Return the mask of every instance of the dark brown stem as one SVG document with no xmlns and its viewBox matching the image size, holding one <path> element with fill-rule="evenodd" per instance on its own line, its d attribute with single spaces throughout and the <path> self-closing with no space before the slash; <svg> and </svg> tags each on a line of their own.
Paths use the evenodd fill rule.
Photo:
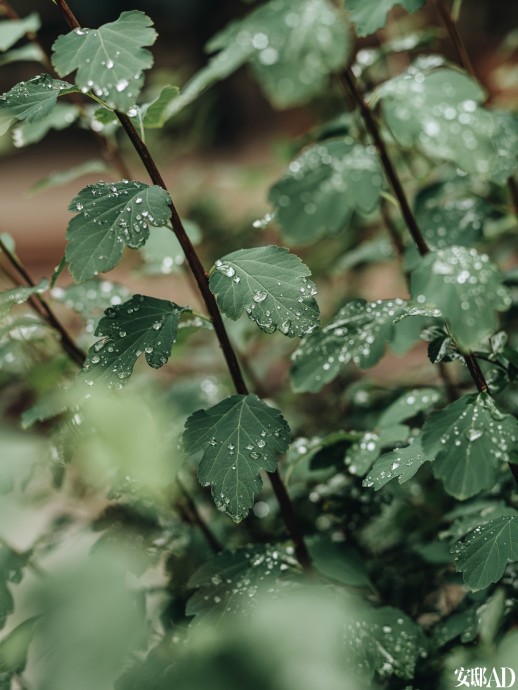
<svg viewBox="0 0 518 690">
<path fill-rule="evenodd" d="M 395 195 L 403 217 L 414 242 L 422 256 L 430 251 L 425 239 L 420 230 L 413 214 L 398 174 L 393 164 L 381 135 L 373 113 L 365 101 L 357 85 L 356 80 L 351 70 L 347 69 L 339 76 L 344 87 L 352 96 L 361 113 L 367 130 L 375 145 L 387 177 Z"/>
<path fill-rule="evenodd" d="M 512 203 L 514 214 L 518 217 L 518 185 L 514 177 L 512 175 L 508 180 L 507 184 Z"/>
<path fill-rule="evenodd" d="M 458 392 L 455 385 L 452 380 L 447 366 L 444 362 L 439 362 L 438 365 L 439 374 L 446 392 L 448 402 L 451 403 L 455 401 L 459 396 Z"/>
<path fill-rule="evenodd" d="M 34 295 L 28 300 L 31 306 L 60 336 L 60 344 L 67 355 L 81 368 L 86 357 L 85 353 L 75 342 L 45 299 L 39 295 Z M 23 265 L 13 253 L 9 249 L 0 237 L 0 249 L 11 265 L 29 287 L 35 287 L 35 283 Z"/>
<path fill-rule="evenodd" d="M 478 81 L 480 81 L 477 76 L 465 45 L 459 32 L 457 25 L 445 4 L 444 0 L 435 0 L 435 4 L 436 6 L 442 21 L 449 35 L 451 41 L 457 53 L 459 62 L 472 77 Z"/>
<path fill-rule="evenodd" d="M 248 390 L 236 354 L 230 341 L 221 315 L 214 296 L 210 290 L 207 274 L 189 238 L 173 201 L 170 205 L 172 227 L 185 255 L 187 262 L 196 282 L 210 317 L 237 394 L 248 395 Z M 311 561 L 302 533 L 297 522 L 293 505 L 278 471 L 267 474 L 270 480 L 280 508 L 286 527 L 295 547 L 296 553 L 303 570 L 309 570 Z M 128 116 L 122 113 L 115 111 L 117 117 L 145 167 L 153 183 L 169 192 L 162 176 L 150 152 Z M 82 28 L 65 0 L 55 0 L 71 29 Z"/>
<path fill-rule="evenodd" d="M 214 553 L 218 553 L 224 549 L 217 538 L 210 529 L 205 521 L 201 516 L 195 503 L 182 481 L 177 476 L 177 483 L 183 495 L 185 502 L 185 506 L 180 507 L 186 512 L 193 524 L 195 524 L 200 530 L 204 536 L 209 546 Z"/>
<path fill-rule="evenodd" d="M 386 228 L 397 256 L 399 259 L 403 259 L 405 248 L 401 236 L 390 215 L 388 207 L 388 202 L 383 198 L 381 199 L 380 208 L 381 214 Z"/>
</svg>

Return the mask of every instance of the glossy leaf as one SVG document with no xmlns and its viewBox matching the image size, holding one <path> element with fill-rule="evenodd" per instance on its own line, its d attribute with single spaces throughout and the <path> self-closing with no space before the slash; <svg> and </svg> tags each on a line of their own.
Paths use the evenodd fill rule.
<svg viewBox="0 0 518 690">
<path fill-rule="evenodd" d="M 378 421 L 378 426 L 385 427 L 402 422 L 415 416 L 420 413 L 428 410 L 441 400 L 441 394 L 436 388 L 416 388 L 408 391 L 396 400 L 383 412 Z"/>
<path fill-rule="evenodd" d="M 381 359 L 385 350 L 385 343 L 393 337 L 395 320 L 404 314 L 407 308 L 406 303 L 399 299 L 379 301 L 369 303 L 361 299 L 356 299 L 348 303 L 340 310 L 331 323 L 311 333 L 303 339 L 292 357 L 293 362 L 290 374 L 294 390 L 301 392 L 317 392 L 336 377 L 345 366 L 352 362 L 361 368 L 371 367 Z"/>
<path fill-rule="evenodd" d="M 72 274 L 77 281 L 85 280 L 114 267 L 121 259 L 124 247 L 140 248 L 149 236 L 150 226 L 161 227 L 170 220 L 170 196 L 159 186 L 149 186 L 138 182 L 124 180 L 113 184 L 103 182 L 85 187 L 71 202 L 69 209 L 78 213 L 70 222 L 67 231 L 67 243 L 66 256 Z"/>
<path fill-rule="evenodd" d="M 345 228 L 356 210 L 362 213 L 371 212 L 379 202 L 383 178 L 381 168 L 376 155 L 367 147 L 348 138 L 344 138 L 317 144 L 307 148 L 302 155 L 291 163 L 287 174 L 270 189 L 269 199 L 275 210 L 275 217 L 281 227 L 284 236 L 294 244 L 310 243 L 325 235 L 336 234 Z"/>
<path fill-rule="evenodd" d="M 41 22 L 38 13 L 32 13 L 21 19 L 11 19 L 0 21 L 0 51 L 5 52 L 15 44 L 28 33 L 35 33 L 41 28 Z"/>
<path fill-rule="evenodd" d="M 88 386 L 101 383 L 110 388 L 119 388 L 126 383 L 132 372 L 137 359 L 143 353 L 147 362 L 152 368 L 159 368 L 165 364 L 170 357 L 172 346 L 176 340 L 179 317 L 185 308 L 168 301 L 135 294 L 131 299 L 122 304 L 106 309 L 105 315 L 100 321 L 95 332 L 95 336 L 103 336 L 90 349 L 80 377 Z"/>
<path fill-rule="evenodd" d="M 130 297 L 129 291 L 122 285 L 107 280 L 91 279 L 78 284 L 73 284 L 63 287 L 53 287 L 51 291 L 52 298 L 87 318 L 92 316 L 108 308 L 121 304 Z"/>
<path fill-rule="evenodd" d="M 448 493 L 461 500 L 469 498 L 484 490 L 491 489 L 496 480 L 498 470 L 502 463 L 515 462 L 518 457 L 518 423 L 514 417 L 502 413 L 497 407 L 492 398 L 484 393 L 464 396 L 440 411 L 433 413 L 424 425 L 421 439 L 424 453 L 435 458 L 433 465 L 434 476 L 442 480 Z"/>
<path fill-rule="evenodd" d="M 196 412 L 187 419 L 183 440 L 186 451 L 190 456 L 202 451 L 202 458 L 198 467 L 199 482 L 205 486 L 211 485 L 214 502 L 238 523 L 245 517 L 254 503 L 254 497 L 262 487 L 261 470 L 272 472 L 276 469 L 278 455 L 287 451 L 290 440 L 290 428 L 279 411 L 270 407 L 255 395 L 234 395 L 208 409 Z"/>
<path fill-rule="evenodd" d="M 502 277 L 498 269 L 485 254 L 480 254 L 474 249 L 454 246 L 446 249 L 431 252 L 423 258 L 411 276 L 411 292 L 413 300 L 418 304 L 434 305 L 440 310 L 446 321 L 453 337 L 461 349 L 468 351 L 475 349 L 482 339 L 492 334 L 498 327 L 497 312 L 507 310 L 511 303 L 510 293 L 502 283 Z"/>
<path fill-rule="evenodd" d="M 409 12 L 413 12 L 421 8 L 426 0 L 345 0 L 345 5 L 351 15 L 352 20 L 356 27 L 357 34 L 361 37 L 369 35 L 384 27 L 387 20 L 388 13 L 396 6 L 401 6 Z"/>
<path fill-rule="evenodd" d="M 408 446 L 396 449 L 383 454 L 377 459 L 368 475 L 363 482 L 364 487 L 379 490 L 391 480 L 397 478 L 400 484 L 412 478 L 426 461 L 433 458 L 425 456 L 418 439 L 416 439 Z"/>
<path fill-rule="evenodd" d="M 59 37 L 53 46 L 53 64 L 60 77 L 77 70 L 76 83 L 83 92 L 91 91 L 111 107 L 116 108 L 125 112 L 137 101 L 144 79 L 143 72 L 152 66 L 153 58 L 147 47 L 153 45 L 157 36 L 151 20 L 142 11 L 130 11 L 122 13 L 116 21 L 105 24 L 97 29 L 81 28 Z"/>
<path fill-rule="evenodd" d="M 312 274 L 306 265 L 297 257 L 284 248 L 272 246 L 250 249 L 242 249 L 227 255 L 217 262 L 211 272 L 209 282 L 211 290 L 215 296 L 222 312 L 235 321 L 243 312 L 263 330 L 269 334 L 277 330 L 289 337 L 300 336 L 309 332 L 319 324 L 319 308 L 315 299 L 316 289 L 314 285 L 307 277 Z"/>
</svg>

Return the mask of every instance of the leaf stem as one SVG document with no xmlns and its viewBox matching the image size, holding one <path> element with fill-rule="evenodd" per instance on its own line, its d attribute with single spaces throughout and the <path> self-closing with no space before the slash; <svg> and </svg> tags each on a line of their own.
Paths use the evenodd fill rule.
<svg viewBox="0 0 518 690">
<path fill-rule="evenodd" d="M 172 200 L 170 206 L 172 227 L 186 258 L 210 317 L 237 394 L 245 395 L 249 393 L 234 349 L 229 338 L 215 298 L 209 287 L 208 276 L 194 247 L 186 231 L 180 216 Z M 293 505 L 277 468 L 274 473 L 267 473 L 278 501 L 285 525 L 294 544 L 296 556 L 302 568 L 307 571 L 311 571 L 311 560 L 305 543 L 303 534 L 298 524 Z M 118 111 L 114 111 L 121 124 L 147 171 L 153 183 L 161 187 L 169 193 L 164 180 L 149 150 L 128 116 Z M 65 0 L 55 0 L 71 30 L 82 27 Z"/>
<path fill-rule="evenodd" d="M 209 546 L 214 553 L 218 553 L 223 550 L 223 547 L 200 514 L 194 501 L 187 489 L 178 476 L 176 480 L 185 501 L 185 506 L 182 507 L 185 511 L 193 524 L 197 525 L 204 536 Z"/>
</svg>

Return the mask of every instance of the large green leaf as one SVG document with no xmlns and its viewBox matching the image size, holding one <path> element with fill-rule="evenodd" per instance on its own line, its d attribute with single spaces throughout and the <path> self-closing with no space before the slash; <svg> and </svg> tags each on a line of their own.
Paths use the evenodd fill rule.
<svg viewBox="0 0 518 690">
<path fill-rule="evenodd" d="M 110 106 L 126 112 L 137 100 L 144 80 L 143 71 L 150 68 L 153 63 L 153 57 L 146 47 L 153 45 L 157 36 L 152 21 L 141 11 L 129 11 L 122 13 L 116 21 L 108 23 L 95 30 L 85 28 L 77 29 L 57 39 L 53 46 L 53 64 L 60 77 L 77 70 L 76 83 L 84 92 L 91 91 Z"/>
<path fill-rule="evenodd" d="M 0 21 L 0 51 L 5 52 L 21 39 L 25 34 L 37 32 L 41 25 L 40 19 L 38 13 L 33 13 L 21 19 L 9 19 L 4 21 Z"/>
<path fill-rule="evenodd" d="M 125 303 L 107 308 L 98 325 L 94 335 L 102 336 L 102 340 L 97 341 L 90 349 L 80 377 L 88 385 L 101 383 L 110 388 L 122 386 L 130 376 L 138 357 L 144 353 L 147 363 L 154 368 L 159 368 L 167 362 L 177 335 L 178 322 L 181 314 L 185 309 L 172 302 L 136 294 Z"/>
<path fill-rule="evenodd" d="M 116 183 L 99 183 L 85 187 L 71 202 L 69 210 L 79 213 L 70 222 L 68 227 L 66 257 L 69 263 L 72 275 L 79 281 L 85 280 L 114 267 L 122 256 L 124 245 L 133 248 L 140 248 L 149 237 L 149 226 L 162 227 L 170 220 L 170 198 L 167 192 L 158 186 L 149 186 L 139 182 L 124 180 Z"/>
<path fill-rule="evenodd" d="M 399 143 L 408 147 L 419 146 L 428 155 L 434 159 L 449 161 L 467 172 L 502 183 L 503 171 L 496 166 L 501 155 L 500 149 L 504 148 L 502 132 L 503 123 L 492 112 L 480 106 L 486 97 L 479 84 L 466 74 L 450 68 L 429 69 L 436 64 L 431 60 L 415 64 L 403 74 L 383 84 L 377 91 L 382 100 L 384 118 Z M 493 179 L 493 167 L 496 171 Z"/>
<path fill-rule="evenodd" d="M 311 243 L 325 234 L 335 234 L 345 228 L 355 210 L 365 213 L 372 211 L 379 201 L 383 176 L 377 157 L 369 148 L 347 137 L 311 146 L 304 151 L 301 156 L 291 163 L 287 174 L 270 189 L 269 199 L 275 210 L 275 216 L 281 226 L 284 237 L 297 244 Z"/>
<path fill-rule="evenodd" d="M 497 329 L 498 321 L 497 312 L 508 309 L 511 303 L 510 293 L 502 283 L 502 277 L 498 269 L 489 259 L 487 255 L 479 254 L 475 249 L 458 246 L 453 246 L 448 248 L 431 252 L 422 259 L 416 269 L 412 272 L 410 288 L 413 300 L 418 304 L 434 305 L 439 309 L 446 320 L 452 335 L 461 349 L 469 351 L 477 347 L 482 339 L 490 335 Z"/>
<path fill-rule="evenodd" d="M 358 36 L 366 36 L 371 34 L 384 27 L 387 20 L 388 13 L 396 6 L 402 6 L 409 12 L 413 12 L 421 8 L 426 0 L 345 0 L 345 5 L 348 10 L 355 25 Z"/>
<path fill-rule="evenodd" d="M 223 509 L 237 522 L 245 517 L 254 503 L 254 496 L 262 488 L 261 470 L 272 472 L 276 469 L 278 455 L 287 451 L 290 440 L 290 428 L 279 411 L 270 407 L 255 395 L 235 395 L 206 410 L 197 411 L 188 418 L 183 438 L 186 451 L 191 455 L 202 451 L 203 455 L 198 468 L 198 476 L 202 485 L 211 485 L 213 498 L 217 506 Z"/>
<path fill-rule="evenodd" d="M 70 84 L 53 78 L 46 74 L 42 74 L 28 81 L 18 83 L 8 92 L 0 96 L 0 135 L 5 133 L 13 121 L 26 121 L 30 123 L 40 122 L 50 114 L 56 105 L 58 97 L 78 90 Z"/>
<path fill-rule="evenodd" d="M 474 529 L 462 540 L 457 542 L 452 548 L 452 552 L 457 570 L 463 572 L 464 580 L 467 586 L 474 591 L 482 589 L 497 581 L 501 578 L 508 563 L 518 561 L 518 512 L 508 509 L 508 515 L 501 515 L 478 526 Z"/>
<path fill-rule="evenodd" d="M 189 580 L 189 587 L 197 590 L 189 599 L 186 610 L 187 615 L 202 616 L 207 613 L 218 613 L 220 621 L 224 615 L 247 613 L 256 609 L 258 588 L 267 587 L 271 593 L 273 587 L 277 589 L 281 583 L 293 581 L 299 574 L 295 567 L 296 562 L 286 549 L 278 546 L 264 545 L 249 545 L 240 548 L 224 551 L 205 562 Z"/>
<path fill-rule="evenodd" d="M 482 393 L 464 396 L 445 408 L 432 414 L 424 425 L 421 440 L 425 456 L 436 457 L 433 466 L 434 475 L 443 481 L 446 489 L 450 494 L 461 500 L 471 497 L 482 491 L 491 489 L 495 482 L 499 466 L 505 462 L 515 462 L 518 458 L 518 423 L 514 417 L 502 413 L 489 395 Z"/>
<path fill-rule="evenodd" d="M 273 0 L 256 9 L 243 19 L 233 23 L 213 38 L 207 46 L 210 52 L 219 51 L 206 67 L 189 82 L 177 100 L 172 102 L 168 112 L 170 117 L 190 103 L 215 82 L 226 77 L 245 63 L 249 63 L 267 96 L 276 107 L 284 108 L 303 103 L 322 90 L 328 81 L 330 75 L 345 64 L 349 49 L 349 38 L 345 16 L 326 0 Z"/>
<path fill-rule="evenodd" d="M 394 322 L 407 311 L 407 305 L 402 299 L 380 300 L 371 303 L 356 298 L 342 307 L 331 323 L 307 335 L 292 356 L 291 378 L 294 390 L 301 392 L 317 392 L 337 376 L 348 363 L 352 362 L 361 368 L 371 367 L 379 361 L 385 350 L 385 343 L 391 339 L 394 333 Z"/>
<path fill-rule="evenodd" d="M 277 330 L 289 337 L 301 336 L 309 332 L 319 324 L 319 308 L 314 296 L 316 292 L 314 284 L 306 277 L 312 274 L 307 266 L 296 256 L 292 254 L 285 248 L 274 246 L 267 246 L 250 249 L 242 249 L 227 255 L 217 262 L 211 272 L 209 282 L 211 291 L 215 294 L 220 310 L 234 321 L 245 311 L 250 319 L 266 332 L 271 333 Z"/>
</svg>

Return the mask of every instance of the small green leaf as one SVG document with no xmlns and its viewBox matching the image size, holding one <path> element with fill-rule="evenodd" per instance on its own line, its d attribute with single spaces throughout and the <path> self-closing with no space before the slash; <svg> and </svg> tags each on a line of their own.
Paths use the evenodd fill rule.
<svg viewBox="0 0 518 690">
<path fill-rule="evenodd" d="M 179 91 L 179 87 L 168 85 L 163 88 L 158 96 L 151 102 L 140 107 L 141 113 L 141 118 L 145 128 L 151 129 L 156 128 L 161 128 L 165 124 L 167 111 L 171 103 L 178 97 Z"/>
<path fill-rule="evenodd" d="M 11 583 L 19 583 L 23 576 L 23 571 L 25 563 L 22 557 L 12 552 L 9 548 L 0 545 L 0 628 L 4 627 L 7 619 L 14 609 L 14 600 L 8 585 Z"/>
<path fill-rule="evenodd" d="M 35 62 L 44 63 L 45 55 L 39 47 L 33 43 L 29 43 L 18 48 L 13 49 L 6 53 L 0 55 L 0 67 L 15 62 Z"/>
<path fill-rule="evenodd" d="M 361 299 L 355 299 L 343 306 L 331 323 L 307 335 L 302 341 L 292 357 L 291 379 L 294 390 L 298 392 L 317 392 L 336 377 L 345 366 L 351 362 L 362 368 L 371 367 L 381 359 L 385 350 L 385 343 L 391 339 L 394 333 L 394 321 L 408 310 L 406 304 L 402 299 L 387 300 L 368 303 Z"/>
<path fill-rule="evenodd" d="M 513 511 L 514 514 L 500 516 L 488 521 L 472 530 L 462 541 L 456 543 L 452 548 L 452 552 L 457 570 L 463 573 L 465 583 L 473 591 L 483 589 L 501 578 L 508 563 L 518 561 L 518 512 Z"/>
<path fill-rule="evenodd" d="M 97 341 L 90 349 L 80 377 L 88 385 L 101 383 L 110 388 L 120 388 L 130 377 L 137 359 L 140 355 L 145 354 L 146 361 L 152 368 L 159 368 L 165 364 L 170 356 L 172 347 L 176 340 L 179 318 L 185 308 L 168 301 L 135 294 L 131 299 L 122 304 L 106 309 L 105 315 L 100 321 L 95 332 L 95 336 L 102 336 L 102 340 Z"/>
<path fill-rule="evenodd" d="M 10 310 L 14 305 L 23 304 L 33 295 L 44 293 L 48 288 L 48 279 L 42 279 L 38 284 L 33 287 L 19 287 L 0 292 L 0 318 L 3 318 Z"/>
<path fill-rule="evenodd" d="M 414 12 L 422 7 L 426 0 L 345 0 L 345 5 L 351 15 L 352 20 L 356 27 L 357 34 L 361 37 L 369 35 L 384 27 L 387 20 L 388 13 L 396 6 L 404 7 L 409 12 Z"/>
<path fill-rule="evenodd" d="M 4 21 L 0 21 L 0 51 L 5 52 L 14 45 L 24 36 L 28 33 L 35 33 L 41 28 L 40 16 L 36 13 L 32 13 L 22 19 L 9 19 Z"/>
<path fill-rule="evenodd" d="M 179 270 L 185 263 L 185 255 L 175 235 L 169 226 L 168 227 L 155 228 L 141 250 L 141 254 L 145 263 L 144 272 L 153 275 L 167 275 Z M 183 223 L 187 234 L 193 245 L 197 245 L 201 240 L 201 231 L 198 225 L 192 221 L 184 220 Z"/>
<path fill-rule="evenodd" d="M 425 456 L 418 439 L 415 439 L 410 445 L 405 447 L 396 449 L 387 453 L 382 454 L 375 463 L 370 472 L 363 482 L 363 486 L 367 488 L 374 488 L 376 491 L 380 489 L 392 479 L 397 478 L 400 484 L 412 478 L 424 463 L 433 458 Z"/>
<path fill-rule="evenodd" d="M 35 616 L 28 619 L 23 622 L 11 631 L 0 643 L 0 673 L 19 674 L 25 669 L 29 648 L 33 635 L 33 628 L 39 617 Z"/>
<path fill-rule="evenodd" d="M 144 80 L 143 71 L 150 68 L 153 63 L 153 57 L 146 48 L 155 42 L 157 35 L 152 22 L 147 15 L 139 11 L 122 12 L 118 20 L 106 24 L 97 29 L 81 28 L 59 37 L 53 45 L 53 64 L 60 77 L 77 70 L 76 83 L 83 92 L 91 91 L 110 106 L 125 112 L 137 101 Z"/>
<path fill-rule="evenodd" d="M 502 463 L 516 461 L 518 449 L 518 423 L 514 417 L 501 413 L 490 396 L 482 394 L 464 396 L 445 408 L 432 414 L 424 425 L 421 440 L 425 455 L 435 457 L 433 465 L 434 475 L 443 481 L 447 492 L 460 500 L 469 498 L 484 490 L 490 490 L 495 483 L 498 469 Z"/>
<path fill-rule="evenodd" d="M 30 189 L 31 193 L 36 193 L 59 186 L 67 184 L 83 176 L 98 173 L 106 172 L 108 168 L 107 164 L 103 161 L 99 159 L 93 159 L 82 163 L 69 169 L 54 172 L 47 176 L 37 181 Z"/>
<path fill-rule="evenodd" d="M 441 396 L 438 390 L 433 388 L 416 388 L 408 391 L 391 404 L 383 413 L 378 420 L 378 427 L 385 427 L 393 425 L 411 418 L 424 411 L 428 410 L 441 400 Z"/>
<path fill-rule="evenodd" d="M 414 301 L 418 304 L 434 305 L 441 311 L 456 342 L 462 350 L 469 351 L 477 347 L 482 339 L 492 334 L 498 327 L 497 312 L 507 310 L 511 304 L 511 297 L 509 291 L 502 283 L 502 277 L 498 269 L 485 254 L 479 254 L 475 249 L 457 246 L 428 253 L 412 273 L 410 290 Z"/>
<path fill-rule="evenodd" d="M 41 141 L 47 134 L 51 130 L 62 130 L 72 125 L 78 118 L 80 113 L 79 108 L 75 105 L 67 103 L 56 103 L 52 111 L 43 119 L 35 123 L 31 122 L 25 121 L 16 126 L 13 131 L 13 139 L 15 146 L 20 148 Z"/>
<path fill-rule="evenodd" d="M 289 337 L 300 336 L 311 331 L 319 322 L 319 308 L 314 296 L 316 292 L 314 284 L 306 277 L 312 274 L 307 266 L 297 257 L 284 248 L 273 246 L 266 246 L 252 249 L 239 250 L 228 255 L 217 261 L 210 275 L 209 284 L 222 312 L 233 320 L 237 320 L 243 312 L 263 330 L 269 334 L 277 330 Z"/>
<path fill-rule="evenodd" d="M 78 284 L 73 284 L 63 287 L 53 287 L 51 291 L 52 298 L 87 318 L 108 308 L 121 304 L 130 297 L 129 291 L 122 285 L 111 281 L 95 279 L 91 279 Z"/>
<path fill-rule="evenodd" d="M 290 440 L 290 428 L 279 411 L 270 407 L 255 395 L 235 395 L 206 410 L 197 411 L 188 418 L 183 438 L 186 452 L 191 455 L 204 451 L 198 470 L 199 481 L 205 486 L 211 485 L 213 498 L 217 506 L 223 509 L 237 522 L 241 521 L 248 513 L 254 502 L 254 497 L 262 488 L 261 470 L 272 472 L 276 469 L 278 455 L 287 451 Z"/>
<path fill-rule="evenodd" d="M 0 97 L 0 135 L 5 133 L 13 121 L 26 121 L 30 123 L 40 122 L 50 114 L 56 105 L 58 97 L 77 91 L 71 84 L 51 78 L 48 74 L 42 74 L 26 82 L 21 82 Z"/>
<path fill-rule="evenodd" d="M 247 546 L 224 551 L 211 558 L 200 567 L 189 580 L 189 587 L 197 590 L 189 599 L 186 610 L 187 615 L 200 617 L 208 613 L 215 613 L 222 616 L 254 611 L 258 602 L 254 595 L 259 587 L 278 588 L 283 583 L 292 581 L 299 576 L 294 559 L 282 547 L 267 545 Z"/>
<path fill-rule="evenodd" d="M 345 463 L 352 474 L 360 476 L 365 475 L 379 455 L 381 447 L 381 441 L 378 434 L 371 432 L 365 432 L 358 441 L 354 442 L 347 451 L 344 458 Z"/>
<path fill-rule="evenodd" d="M 301 156 L 291 163 L 287 174 L 270 189 L 269 199 L 275 210 L 275 216 L 281 227 L 284 236 L 293 243 L 300 244 L 310 243 L 325 235 L 336 234 L 345 228 L 354 212 L 370 213 L 379 202 L 383 177 L 380 165 L 376 156 L 370 149 L 348 137 L 340 139 L 317 144 L 306 149 Z"/>
<path fill-rule="evenodd" d="M 124 245 L 133 248 L 140 248 L 148 238 L 150 226 L 161 227 L 170 220 L 170 198 L 167 192 L 158 186 L 149 186 L 138 182 L 124 180 L 116 183 L 101 183 L 86 186 L 72 201 L 68 209 L 79 213 L 70 221 L 67 232 L 67 243 L 66 255 L 72 275 L 79 281 L 85 280 L 114 267 L 121 259 Z"/>
</svg>

